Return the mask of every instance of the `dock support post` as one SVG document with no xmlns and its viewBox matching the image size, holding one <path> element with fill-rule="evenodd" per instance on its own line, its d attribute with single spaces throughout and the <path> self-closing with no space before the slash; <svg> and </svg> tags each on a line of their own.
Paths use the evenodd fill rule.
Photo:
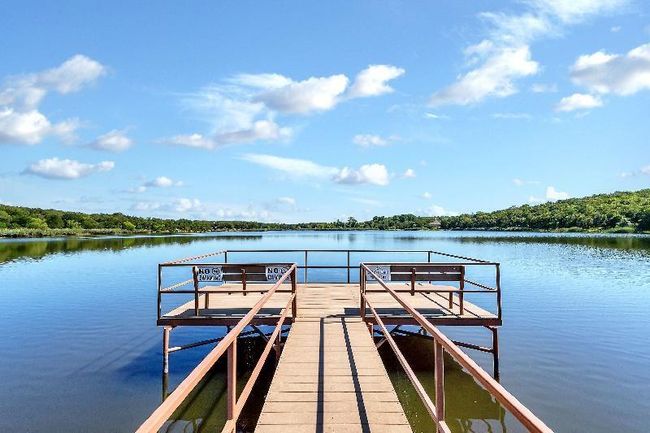
<svg viewBox="0 0 650 433">
<path fill-rule="evenodd" d="M 227 421 L 233 421 L 235 417 L 237 389 L 236 391 L 237 380 L 236 376 L 237 370 L 237 339 L 235 339 L 228 348 L 227 353 Z"/>
<path fill-rule="evenodd" d="M 166 374 L 169 372 L 169 344 L 170 332 L 172 328 L 166 325 L 163 329 L 163 373 Z"/>
<path fill-rule="evenodd" d="M 444 348 L 438 341 L 434 341 L 434 368 L 435 396 L 435 401 L 436 417 L 439 422 L 444 421 L 445 417 L 445 407 L 444 384 Z M 436 431 L 439 432 L 440 430 L 436 425 Z"/>
<path fill-rule="evenodd" d="M 499 352 L 498 331 L 498 327 L 490 327 L 492 334 L 492 344 L 493 366 L 493 376 L 498 382 L 499 378 Z"/>
</svg>

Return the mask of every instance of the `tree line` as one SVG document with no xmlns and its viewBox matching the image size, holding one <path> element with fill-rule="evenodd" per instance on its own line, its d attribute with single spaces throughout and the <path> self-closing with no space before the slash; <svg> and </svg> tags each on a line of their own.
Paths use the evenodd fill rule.
<svg viewBox="0 0 650 433">
<path fill-rule="evenodd" d="M 513 230 L 638 231 L 650 231 L 650 189 L 633 192 L 619 192 L 533 205 L 525 205 L 492 212 L 480 212 L 455 216 L 428 217 L 405 214 L 387 217 L 376 216 L 366 221 L 359 221 L 352 217 L 345 221 L 296 223 L 281 223 L 246 221 L 220 221 L 152 218 L 129 216 L 121 213 L 95 214 L 4 205 L 0 205 L 0 235 L 10 236 L 35 235 L 39 236 L 77 234 L 180 233 L 192 233 L 222 231 L 314 230 L 430 230 L 434 229 L 461 230 Z"/>
</svg>

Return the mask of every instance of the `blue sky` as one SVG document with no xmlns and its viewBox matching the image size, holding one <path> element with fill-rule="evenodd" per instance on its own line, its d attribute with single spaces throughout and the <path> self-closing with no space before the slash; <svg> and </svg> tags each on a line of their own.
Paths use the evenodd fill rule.
<svg viewBox="0 0 650 433">
<path fill-rule="evenodd" d="M 513 205 L 650 187 L 650 9 L 645 2 L 629 0 L 584 0 L 357 2 L 34 2 L 5 0 L 0 18 L 0 197 L 1 203 L 96 212 L 121 212 L 142 216 L 279 221 L 316 221 L 408 213 L 435 215 L 498 209 Z"/>
</svg>

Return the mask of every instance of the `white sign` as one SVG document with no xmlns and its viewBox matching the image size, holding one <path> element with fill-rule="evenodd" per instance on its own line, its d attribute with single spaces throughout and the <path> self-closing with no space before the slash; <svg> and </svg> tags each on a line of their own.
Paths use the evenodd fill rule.
<svg viewBox="0 0 650 433">
<path fill-rule="evenodd" d="M 223 281 L 223 271 L 221 266 L 201 266 L 197 268 L 197 280 L 200 282 L 216 281 L 219 282 Z"/>
<path fill-rule="evenodd" d="M 284 265 L 271 265 L 266 267 L 266 277 L 267 281 L 278 281 L 289 269 L 289 267 Z"/>
<path fill-rule="evenodd" d="M 382 281 L 387 282 L 391 282 L 391 274 L 390 265 L 367 265 L 368 269 L 378 276 Z M 368 274 L 368 281 L 373 281 L 376 279 L 370 274 Z"/>
</svg>

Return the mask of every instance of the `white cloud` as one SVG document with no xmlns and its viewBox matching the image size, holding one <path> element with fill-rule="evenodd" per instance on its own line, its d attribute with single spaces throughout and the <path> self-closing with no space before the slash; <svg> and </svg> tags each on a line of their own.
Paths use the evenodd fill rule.
<svg viewBox="0 0 650 433">
<path fill-rule="evenodd" d="M 650 89 L 650 43 L 636 47 L 625 54 L 611 54 L 601 51 L 579 57 L 571 68 L 571 77 L 574 83 L 597 93 L 606 94 L 611 93 L 624 96 L 634 94 L 640 91 Z"/>
<path fill-rule="evenodd" d="M 583 110 L 600 107 L 603 105 L 602 100 L 597 96 L 587 94 L 575 93 L 572 95 L 562 98 L 555 108 L 556 111 L 567 112 L 578 110 Z"/>
<path fill-rule="evenodd" d="M 411 168 L 407 168 L 402 175 L 403 178 L 415 178 L 416 176 L 415 170 Z"/>
<path fill-rule="evenodd" d="M 615 12 L 624 7 L 629 2 L 626 0 L 528 0 L 527 2 L 539 10 L 540 12 L 555 16 L 564 23 L 573 24 L 584 20 L 590 16 Z"/>
<path fill-rule="evenodd" d="M 549 186 L 546 188 L 546 192 L 545 196 L 547 200 L 564 200 L 569 198 L 569 194 L 565 192 L 557 191 L 554 186 Z"/>
<path fill-rule="evenodd" d="M 286 205 L 291 207 L 295 207 L 296 206 L 296 202 L 295 198 L 291 197 L 278 197 L 276 200 L 277 203 L 282 205 Z"/>
<path fill-rule="evenodd" d="M 371 184 L 384 186 L 389 184 L 389 176 L 386 167 L 382 164 L 365 164 L 355 170 L 348 167 L 344 167 L 333 177 L 333 181 L 337 183 L 348 184 Z"/>
<path fill-rule="evenodd" d="M 468 105 L 478 103 L 490 96 L 505 97 L 517 92 L 514 82 L 520 78 L 536 74 L 539 68 L 538 63 L 532 60 L 528 46 L 512 48 L 498 48 L 487 57 L 482 65 L 462 76 L 453 84 L 435 93 L 430 100 L 430 106 L 437 106 L 453 104 L 460 105 Z"/>
<path fill-rule="evenodd" d="M 140 211 L 151 211 L 159 209 L 161 206 L 161 204 L 156 202 L 138 201 L 131 206 L 131 210 Z"/>
<path fill-rule="evenodd" d="M 491 115 L 495 119 L 517 120 L 529 120 L 533 117 L 528 113 L 495 113 Z"/>
<path fill-rule="evenodd" d="M 132 146 L 133 142 L 126 134 L 126 132 L 122 130 L 113 130 L 100 136 L 88 145 L 91 147 L 98 150 L 104 150 L 112 152 L 121 152 L 127 150 Z"/>
<path fill-rule="evenodd" d="M 557 85 L 556 84 L 534 83 L 533 85 L 532 83 L 530 90 L 534 93 L 554 93 L 558 91 Z"/>
<path fill-rule="evenodd" d="M 458 215 L 458 212 L 448 210 L 441 206 L 437 205 L 432 205 L 425 209 L 423 213 L 428 216 L 451 216 Z"/>
<path fill-rule="evenodd" d="M 175 200 L 169 205 L 167 207 L 177 212 L 183 213 L 193 211 L 201 210 L 202 206 L 200 200 L 196 199 L 180 198 Z"/>
<path fill-rule="evenodd" d="M 513 179 L 512 180 L 513 184 L 517 186 L 532 185 L 538 185 L 542 182 L 534 180 L 526 180 L 519 178 L 515 178 Z"/>
<path fill-rule="evenodd" d="M 389 145 L 392 142 L 399 140 L 399 137 L 395 136 L 383 137 L 379 135 L 371 134 L 358 134 L 354 136 L 352 141 L 356 144 L 362 147 L 380 147 Z"/>
<path fill-rule="evenodd" d="M 473 68 L 468 72 L 460 75 L 454 83 L 434 93 L 429 101 L 431 106 L 477 104 L 489 97 L 506 97 L 518 92 L 516 81 L 537 74 L 540 69 L 539 63 L 531 58 L 530 44 L 540 38 L 561 35 L 564 27 L 581 22 L 592 16 L 618 11 L 628 0 L 524 0 L 529 9 L 517 15 L 489 12 L 478 14 L 489 26 L 488 33 L 489 37 L 476 44 L 467 47 L 464 51 L 467 66 Z"/>
<path fill-rule="evenodd" d="M 93 173 L 109 171 L 113 169 L 115 165 L 113 161 L 103 161 L 96 164 L 82 163 L 76 160 L 64 159 L 55 158 L 43 159 L 38 161 L 30 165 L 24 172 L 27 173 L 50 179 L 75 179 L 87 176 Z"/>
<path fill-rule="evenodd" d="M 621 26 L 612 26 L 610 29 L 611 32 L 613 33 L 617 33 L 621 30 Z"/>
<path fill-rule="evenodd" d="M 198 148 L 213 149 L 229 144 L 248 143 L 258 141 L 278 141 L 290 138 L 293 133 L 292 128 L 278 125 L 274 119 L 279 115 L 306 115 L 330 110 L 343 101 L 348 99 L 380 95 L 393 90 L 385 83 L 402 74 L 404 70 L 388 65 L 373 65 L 360 73 L 353 87 L 349 85 L 350 79 L 342 73 L 323 77 L 311 77 L 301 81 L 297 81 L 279 74 L 268 73 L 260 74 L 241 74 L 230 78 L 219 84 L 208 86 L 184 98 L 183 103 L 213 127 L 209 133 L 181 134 L 159 140 L 161 142 Z"/>
<path fill-rule="evenodd" d="M 84 86 L 93 82 L 106 73 L 105 67 L 96 61 L 82 55 L 76 55 L 57 67 L 40 72 L 8 77 L 0 88 L 0 143 L 8 143 L 34 145 L 39 143 L 46 137 L 52 135 L 67 140 L 71 140 L 79 122 L 75 119 L 69 119 L 61 122 L 53 123 L 42 113 L 37 108 L 49 91 L 54 91 L 64 95 L 81 90 Z"/>
<path fill-rule="evenodd" d="M 432 198 L 432 194 L 429 192 L 426 192 L 422 193 L 421 197 L 424 199 L 428 200 Z"/>
<path fill-rule="evenodd" d="M 650 165 L 647 165 L 642 167 L 638 170 L 631 172 L 623 172 L 619 174 L 619 177 L 623 178 L 627 178 L 634 177 L 638 175 L 646 175 L 650 176 Z"/>
<path fill-rule="evenodd" d="M 329 179 L 336 183 L 347 184 L 371 184 L 383 186 L 389 184 L 389 176 L 388 171 L 383 164 L 365 164 L 357 169 L 346 167 L 340 168 L 321 165 L 309 160 L 291 158 L 287 158 L 263 154 L 244 154 L 242 159 L 252 163 L 270 168 L 284 173 L 293 177 L 312 177 L 325 179 Z"/>
<path fill-rule="evenodd" d="M 176 181 L 168 177 L 164 176 L 159 176 L 152 180 L 145 182 L 144 186 L 149 187 L 167 188 L 174 186 L 180 186 L 184 185 L 182 181 Z"/>
<path fill-rule="evenodd" d="M 344 74 L 339 74 L 326 77 L 312 77 L 303 81 L 295 82 L 291 82 L 287 85 L 269 90 L 255 97 L 255 101 L 262 102 L 271 109 L 283 113 L 306 114 L 317 111 L 325 111 L 331 109 L 339 102 L 339 98 L 347 88 L 349 80 Z"/>
<path fill-rule="evenodd" d="M 348 92 L 348 96 L 352 98 L 372 96 L 375 96 L 393 92 L 395 90 L 386 83 L 397 78 L 404 74 L 406 70 L 390 65 L 370 65 L 358 74 L 354 82 Z"/>
<path fill-rule="evenodd" d="M 334 167 L 329 167 L 320 165 L 308 160 L 281 157 L 264 154 L 246 154 L 241 157 L 247 161 L 276 170 L 283 172 L 291 176 L 303 177 L 330 177 L 336 174 L 339 170 Z"/>
<path fill-rule="evenodd" d="M 439 120 L 446 120 L 450 119 L 450 117 L 446 115 L 441 115 L 433 113 L 427 112 L 424 115 L 425 118 Z"/>
</svg>

